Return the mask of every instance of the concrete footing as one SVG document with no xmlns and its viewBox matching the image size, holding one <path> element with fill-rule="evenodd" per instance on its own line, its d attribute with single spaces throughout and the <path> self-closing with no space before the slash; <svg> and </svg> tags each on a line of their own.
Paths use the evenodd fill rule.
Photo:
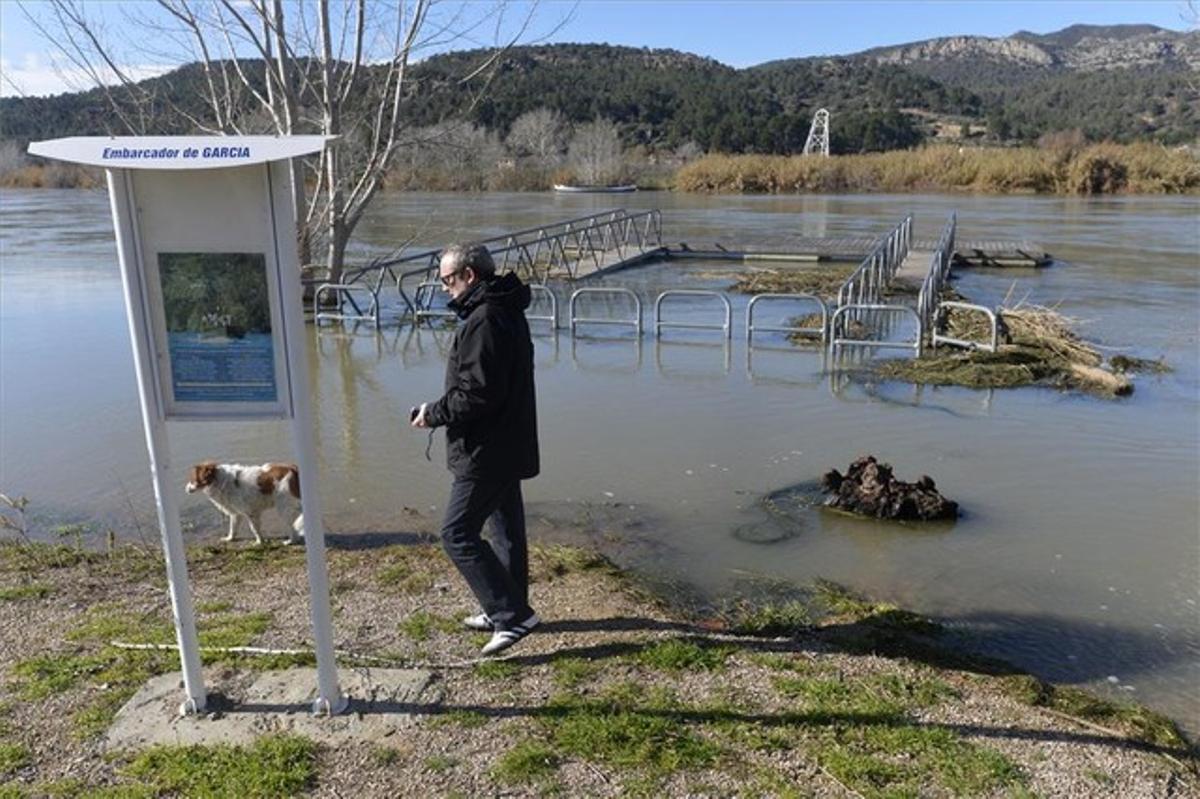
<svg viewBox="0 0 1200 799">
<path fill-rule="evenodd" d="M 270 733 L 297 734 L 328 745 L 383 740 L 412 724 L 440 701 L 440 692 L 434 687 L 432 672 L 404 669 L 372 669 L 338 670 L 341 691 L 351 700 L 347 711 L 334 717 L 313 717 L 310 706 L 317 693 L 315 668 L 298 668 L 260 673 L 234 697 L 210 692 L 207 709 L 198 715 L 180 716 L 178 710 L 183 689 L 180 671 L 153 677 L 121 708 L 107 734 L 104 747 L 111 750 L 139 749 L 158 744 L 180 745 L 226 743 L 243 744 Z"/>
</svg>

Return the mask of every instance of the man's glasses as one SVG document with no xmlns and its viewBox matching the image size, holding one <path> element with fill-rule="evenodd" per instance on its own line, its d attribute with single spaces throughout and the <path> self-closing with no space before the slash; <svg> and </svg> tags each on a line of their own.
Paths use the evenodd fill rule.
<svg viewBox="0 0 1200 799">
<path fill-rule="evenodd" d="M 449 287 L 454 283 L 462 272 L 462 270 L 457 270 L 448 274 L 444 275 L 439 274 L 439 278 L 443 287 Z"/>
</svg>

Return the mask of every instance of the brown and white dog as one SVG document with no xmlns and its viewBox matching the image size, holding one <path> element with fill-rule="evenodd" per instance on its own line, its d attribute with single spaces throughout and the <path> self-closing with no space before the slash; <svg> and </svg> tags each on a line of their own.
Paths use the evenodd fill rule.
<svg viewBox="0 0 1200 799">
<path fill-rule="evenodd" d="M 229 518 L 229 531 L 224 541 L 234 541 L 241 518 L 246 519 L 258 545 L 264 541 L 260 533 L 260 518 L 263 511 L 273 507 L 284 520 L 292 519 L 293 534 L 286 539 L 285 543 L 295 543 L 304 535 L 298 470 L 295 465 L 274 463 L 252 466 L 205 461 L 191 467 L 186 488 L 188 493 L 203 492 L 213 504 Z"/>
</svg>

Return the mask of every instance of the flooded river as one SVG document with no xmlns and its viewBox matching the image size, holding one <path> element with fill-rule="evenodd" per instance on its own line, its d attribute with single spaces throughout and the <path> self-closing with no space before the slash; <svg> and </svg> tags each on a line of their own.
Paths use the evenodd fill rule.
<svg viewBox="0 0 1200 799">
<path fill-rule="evenodd" d="M 745 297 L 734 297 L 733 341 L 705 332 L 668 333 L 662 342 L 604 329 L 607 338 L 577 338 L 541 327 L 536 339 L 544 473 L 525 488 L 538 536 L 552 527 L 575 529 L 627 563 L 715 596 L 754 576 L 801 581 L 825 577 L 938 617 L 991 652 L 1047 677 L 1146 702 L 1200 734 L 1200 230 L 1196 198 L 1076 198 L 927 196 L 697 197 L 647 193 L 618 198 L 624 208 L 662 208 L 664 241 L 702 248 L 717 240 L 780 247 L 793 235 L 876 236 L 912 212 L 917 237 L 934 238 L 950 210 L 958 211 L 960 239 L 1033 239 L 1057 258 L 1051 268 L 964 272 L 957 290 L 987 304 L 1026 297 L 1081 320 L 1084 336 L 1132 356 L 1167 359 L 1173 373 L 1137 377 L 1135 395 L 1115 402 L 1037 388 L 995 392 L 830 382 L 817 353 L 792 350 L 766 337 L 750 352 L 742 336 Z M 58 523 L 81 521 L 155 539 L 156 523 L 107 200 L 102 192 L 46 191 L 0 193 L 0 491 L 29 497 L 31 517 L 45 536 Z M 336 534 L 434 530 L 448 484 L 439 434 L 426 461 L 426 436 L 406 426 L 408 406 L 438 396 L 449 332 L 388 327 L 377 335 L 368 327 L 308 332 L 327 529 Z M 756 496 L 811 479 L 868 451 L 895 465 L 901 480 L 929 474 L 966 512 L 958 524 L 913 530 L 811 512 L 789 538 L 734 535 L 761 521 Z M 410 237 L 430 246 L 563 219 L 617 205 L 610 196 L 406 194 L 382 196 L 359 231 L 358 252 L 381 252 Z M 170 428 L 176 470 L 204 457 L 250 462 L 291 457 L 287 425 L 280 423 L 177 423 Z M 712 272 L 729 264 L 682 262 L 629 271 L 609 280 L 651 297 L 663 287 L 728 284 Z M 188 535 L 213 537 L 220 530 L 218 515 L 200 499 L 183 500 Z"/>
</svg>

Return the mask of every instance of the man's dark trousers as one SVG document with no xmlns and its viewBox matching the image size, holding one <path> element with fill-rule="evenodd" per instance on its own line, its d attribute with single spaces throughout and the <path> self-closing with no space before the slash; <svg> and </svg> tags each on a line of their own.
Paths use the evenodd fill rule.
<svg viewBox="0 0 1200 799">
<path fill-rule="evenodd" d="M 496 629 L 508 629 L 528 618 L 533 612 L 528 603 L 528 552 L 523 504 L 519 479 L 506 482 L 456 478 L 452 484 L 441 535 L 444 548 L 468 584 Z M 481 533 L 484 523 L 489 520 L 492 527 L 492 543 L 482 540 Z"/>
</svg>

